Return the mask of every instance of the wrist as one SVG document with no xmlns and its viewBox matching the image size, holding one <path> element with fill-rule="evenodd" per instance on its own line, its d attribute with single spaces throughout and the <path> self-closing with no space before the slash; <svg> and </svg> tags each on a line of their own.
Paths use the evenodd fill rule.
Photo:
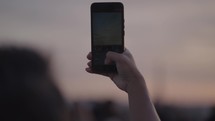
<svg viewBox="0 0 215 121">
<path fill-rule="evenodd" d="M 144 78 L 141 73 L 137 70 L 137 71 L 131 80 L 128 81 L 127 86 L 127 90 L 125 91 L 129 94 L 130 93 L 136 92 L 134 93 L 138 92 L 136 93 L 142 93 L 142 91 L 145 93 L 147 93 L 147 89 L 146 84 Z"/>
</svg>

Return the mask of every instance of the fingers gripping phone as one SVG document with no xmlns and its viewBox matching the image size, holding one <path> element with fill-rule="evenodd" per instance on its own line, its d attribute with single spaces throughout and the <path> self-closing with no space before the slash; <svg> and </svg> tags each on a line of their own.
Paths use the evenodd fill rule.
<svg viewBox="0 0 215 121">
<path fill-rule="evenodd" d="M 116 66 L 114 62 L 108 65 L 105 64 L 106 53 L 109 51 L 113 51 L 115 52 L 122 53 L 124 50 L 124 13 L 123 4 L 119 2 L 104 2 L 100 3 L 93 3 L 91 6 L 91 42 L 92 62 L 92 68 L 94 72 L 100 72 L 98 73 L 107 72 L 117 72 Z"/>
</svg>

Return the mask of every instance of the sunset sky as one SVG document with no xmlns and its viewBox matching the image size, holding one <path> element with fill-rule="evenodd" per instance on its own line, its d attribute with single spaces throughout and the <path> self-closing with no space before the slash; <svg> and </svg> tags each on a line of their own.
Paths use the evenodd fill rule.
<svg viewBox="0 0 215 121">
<path fill-rule="evenodd" d="M 158 98 L 165 103 L 188 104 L 208 104 L 215 103 L 215 0 L 133 0 L 120 0 L 124 4 L 125 18 L 125 45 L 133 54 L 139 69 L 145 77 L 151 95 L 154 99 Z M 78 99 L 95 99 L 112 98 L 119 101 L 127 101 L 127 95 L 116 87 L 108 78 L 96 75 L 88 74 L 85 70 L 88 61 L 85 57 L 90 50 L 90 5 L 95 0 L 4 0 L 0 0 L 0 33 L 1 45 L 8 43 L 33 46 L 41 51 L 52 59 L 53 69 L 59 85 L 67 99 L 77 100 Z"/>
</svg>

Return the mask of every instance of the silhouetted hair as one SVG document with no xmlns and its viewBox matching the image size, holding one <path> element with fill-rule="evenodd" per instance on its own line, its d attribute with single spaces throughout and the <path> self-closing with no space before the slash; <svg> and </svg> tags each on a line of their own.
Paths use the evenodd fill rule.
<svg viewBox="0 0 215 121">
<path fill-rule="evenodd" d="M 50 74 L 49 66 L 47 60 L 39 54 L 34 51 L 30 49 L 23 48 L 9 47 L 2 47 L 0 50 L 0 116 L 0 120 L 3 121 L 62 121 L 63 113 L 65 113 L 65 104 L 63 99 L 59 91 L 53 82 L 52 78 Z"/>
</svg>

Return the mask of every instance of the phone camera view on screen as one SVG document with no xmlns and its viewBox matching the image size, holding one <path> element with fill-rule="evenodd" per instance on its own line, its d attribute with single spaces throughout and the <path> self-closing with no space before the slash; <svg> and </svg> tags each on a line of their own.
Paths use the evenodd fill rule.
<svg viewBox="0 0 215 121">
<path fill-rule="evenodd" d="M 116 70 L 116 69 L 114 62 L 113 64 L 105 65 L 104 60 L 105 62 L 106 54 L 108 51 L 112 51 L 120 53 L 122 53 L 124 49 L 124 24 L 123 7 L 122 3 L 116 2 L 113 2 L 109 3 L 93 3 L 91 6 L 91 22 L 92 50 L 92 66 L 93 70 L 100 71 L 112 71 Z"/>
<path fill-rule="evenodd" d="M 93 33 L 94 37 L 93 42 L 94 40 L 94 45 L 121 45 L 122 43 L 122 34 L 121 36 L 122 30 L 122 26 L 121 21 L 122 18 L 120 13 L 118 12 L 111 12 L 113 13 L 107 12 L 103 12 L 99 13 L 93 13 Z"/>
</svg>

